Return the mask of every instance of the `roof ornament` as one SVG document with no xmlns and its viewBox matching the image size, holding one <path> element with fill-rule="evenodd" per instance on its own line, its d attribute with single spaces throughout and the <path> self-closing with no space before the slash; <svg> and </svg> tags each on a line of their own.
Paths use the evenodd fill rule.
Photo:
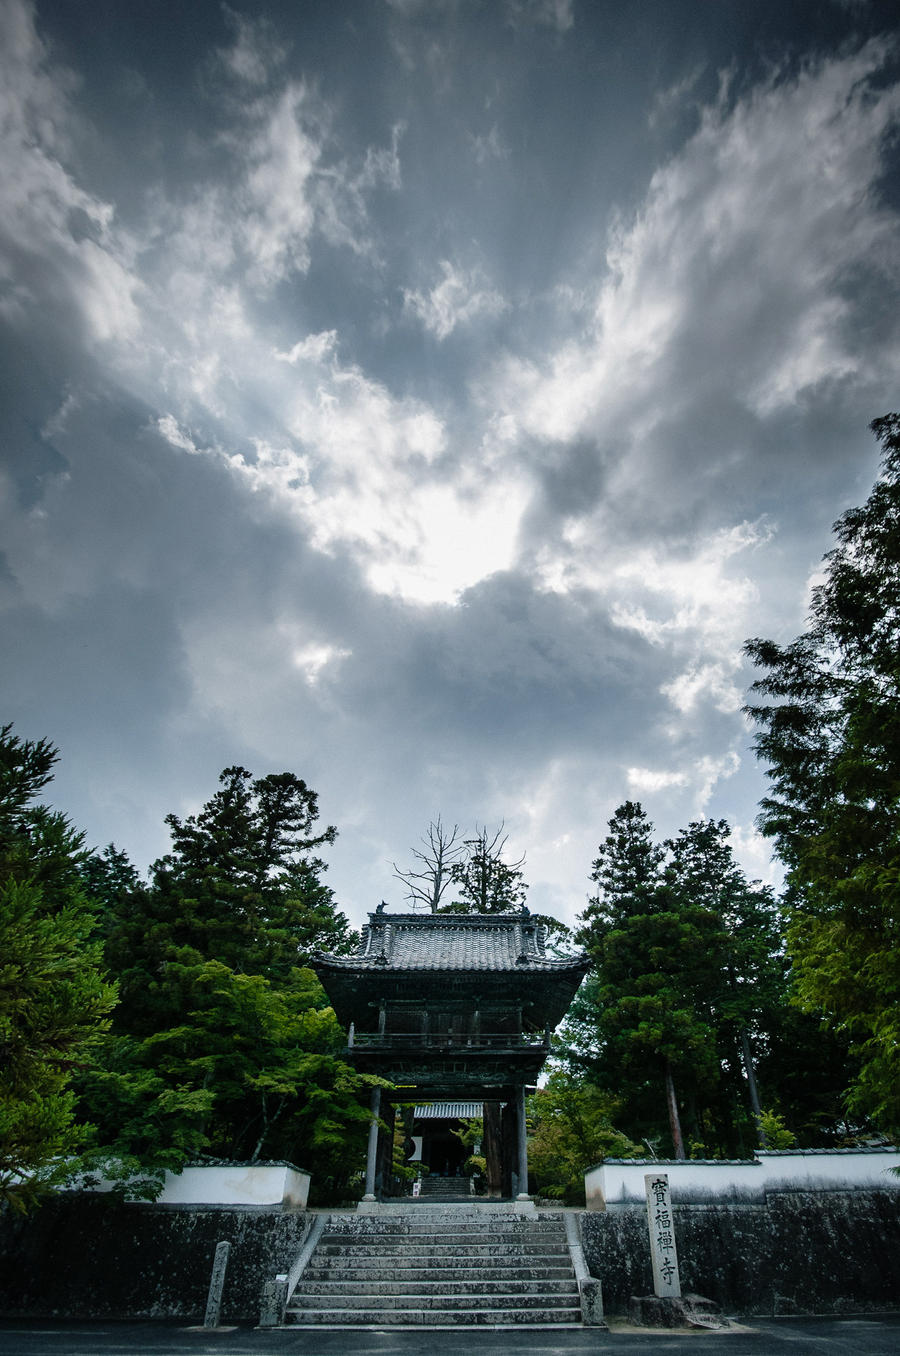
<svg viewBox="0 0 900 1356">
<path fill-rule="evenodd" d="M 530 964 L 531 959 L 530 955 L 523 951 L 518 956 L 516 960 L 516 965 L 523 965 Z"/>
<path fill-rule="evenodd" d="M 375 964 L 381 967 L 386 966 L 389 964 L 387 955 L 385 953 L 383 949 L 375 959 Z"/>
<path fill-rule="evenodd" d="M 380 903 L 375 910 L 376 914 L 383 914 L 387 906 L 385 901 L 382 899 Z"/>
</svg>

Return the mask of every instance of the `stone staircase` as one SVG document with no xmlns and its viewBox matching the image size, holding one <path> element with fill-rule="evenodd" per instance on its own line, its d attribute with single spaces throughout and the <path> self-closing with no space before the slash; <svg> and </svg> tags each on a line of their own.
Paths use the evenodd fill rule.
<svg viewBox="0 0 900 1356">
<path fill-rule="evenodd" d="M 545 1325 L 582 1326 L 579 1294 L 561 1212 L 542 1212 L 536 1217 L 517 1216 L 511 1210 L 421 1205 L 399 1213 L 372 1216 L 332 1215 L 289 1303 L 284 1323 L 305 1325 L 450 1326 L 462 1325 L 517 1326 Z"/>
<path fill-rule="evenodd" d="M 473 1194 L 471 1190 L 471 1179 L 465 1175 L 449 1176 L 426 1175 L 422 1178 L 420 1200 L 461 1202 L 469 1200 Z"/>
</svg>

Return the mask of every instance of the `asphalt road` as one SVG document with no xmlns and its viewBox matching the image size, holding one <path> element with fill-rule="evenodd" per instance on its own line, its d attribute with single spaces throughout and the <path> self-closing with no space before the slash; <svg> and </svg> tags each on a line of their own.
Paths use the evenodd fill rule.
<svg viewBox="0 0 900 1356">
<path fill-rule="evenodd" d="M 352 1331 L 330 1329 L 261 1331 L 246 1327 L 205 1331 L 167 1323 L 63 1323 L 9 1320 L 0 1322 L 0 1352 L 5 1356 L 300 1356 L 354 1356 L 357 1352 L 378 1356 L 434 1356 L 472 1356 L 475 1351 L 510 1356 L 533 1352 L 534 1356 L 569 1356 L 576 1353 L 614 1353 L 618 1356 L 694 1356 L 862 1356 L 897 1356 L 900 1351 L 900 1314 L 856 1317 L 757 1321 L 728 1332 L 665 1331 L 655 1332 L 618 1327 L 608 1330 L 492 1330 L 480 1328 L 409 1331 L 366 1329 Z"/>
</svg>

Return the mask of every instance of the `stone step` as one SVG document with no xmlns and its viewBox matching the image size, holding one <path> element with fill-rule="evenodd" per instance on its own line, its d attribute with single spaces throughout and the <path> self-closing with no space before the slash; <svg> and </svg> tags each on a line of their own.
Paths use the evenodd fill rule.
<svg viewBox="0 0 900 1356">
<path fill-rule="evenodd" d="M 420 1283 L 432 1280 L 439 1282 L 459 1281 L 475 1284 L 481 1280 L 502 1282 L 512 1279 L 543 1281 L 567 1280 L 573 1275 L 571 1265 L 532 1267 L 512 1266 L 502 1267 L 486 1266 L 471 1268 L 464 1264 L 438 1269 L 424 1265 L 406 1267 L 382 1266 L 375 1263 L 361 1266 L 348 1259 L 346 1266 L 309 1266 L 304 1273 L 302 1285 L 325 1282 L 329 1280 L 380 1283 L 403 1282 Z"/>
<path fill-rule="evenodd" d="M 417 1201 L 410 1207 L 399 1210 L 391 1205 L 384 1207 L 374 1215 L 359 1215 L 354 1211 L 336 1211 L 328 1216 L 328 1224 L 341 1224 L 360 1229 L 385 1229 L 436 1220 L 443 1223 L 453 1223 L 455 1219 L 463 1223 L 475 1222 L 486 1225 L 492 1222 L 511 1224 L 516 1227 L 549 1222 L 560 1224 L 564 1222 L 563 1212 L 556 1210 L 545 1210 L 533 1215 L 518 1215 L 507 1201 L 486 1201 L 482 1204 L 463 1203 L 448 1205 L 442 1201 L 432 1201 L 431 1205 Z"/>
<path fill-rule="evenodd" d="M 350 1248 L 354 1253 L 395 1257 L 427 1257 L 437 1259 L 458 1257 L 461 1251 L 472 1258 L 551 1256 L 567 1256 L 567 1244 L 553 1240 L 477 1241 L 467 1241 L 462 1248 L 454 1243 L 433 1244 L 426 1249 L 413 1243 L 384 1239 L 364 1243 L 357 1241 L 350 1245 L 345 1241 L 332 1241 L 330 1236 L 324 1234 L 316 1252 L 321 1257 L 343 1256 Z"/>
<path fill-rule="evenodd" d="M 424 1310 L 420 1308 L 393 1309 L 390 1313 L 390 1321 L 387 1325 L 385 1311 L 376 1309 L 341 1311 L 326 1308 L 318 1309 L 288 1310 L 285 1321 L 293 1325 L 328 1326 L 452 1326 L 475 1325 L 501 1327 L 514 1326 L 543 1326 L 548 1325 L 581 1327 L 580 1309 L 573 1306 L 559 1306 L 536 1311 L 525 1308 L 515 1309 L 462 1309 Z"/>
<path fill-rule="evenodd" d="M 565 1294 L 536 1292 L 530 1295 L 500 1292 L 483 1295 L 479 1293 L 464 1295 L 423 1294 L 398 1296 L 388 1293 L 377 1295 L 370 1294 L 310 1295 L 305 1292 L 294 1296 L 291 1307 L 296 1310 L 332 1308 L 338 1310 L 378 1309 L 384 1311 L 392 1311 L 396 1308 L 420 1308 L 426 1310 L 453 1310 L 529 1308 L 540 1312 L 549 1307 L 574 1306 L 578 1304 L 576 1287 L 574 1293 Z"/>
<path fill-rule="evenodd" d="M 327 1296 L 381 1294 L 394 1296 L 413 1295 L 421 1296 L 436 1295 L 449 1296 L 479 1294 L 486 1297 L 494 1294 L 543 1295 L 553 1294 L 578 1295 L 577 1283 L 570 1275 L 557 1278 L 536 1277 L 530 1279 L 513 1276 L 479 1279 L 476 1285 L 471 1278 L 435 1279 L 425 1276 L 420 1278 L 398 1280 L 363 1278 L 304 1280 L 303 1295 Z"/>
<path fill-rule="evenodd" d="M 338 1252 L 357 1251 L 364 1253 L 378 1251 L 393 1255 L 440 1256 L 471 1251 L 473 1256 L 486 1256 L 493 1250 L 502 1255 L 524 1255 L 528 1252 L 543 1252 L 548 1255 L 567 1254 L 567 1242 L 563 1234 L 517 1235 L 467 1235 L 463 1236 L 431 1235 L 416 1237 L 366 1235 L 360 1238 L 346 1237 L 325 1233 L 321 1236 L 319 1247 L 323 1255 L 333 1255 Z"/>
<path fill-rule="evenodd" d="M 324 1237 L 338 1237 L 351 1241 L 369 1237 L 414 1238 L 464 1238 L 505 1236 L 520 1237 L 566 1236 L 562 1221 L 518 1221 L 492 1216 L 485 1222 L 471 1218 L 456 1220 L 429 1219 L 411 1222 L 378 1221 L 362 1218 L 357 1226 L 343 1221 L 326 1225 Z"/>
<path fill-rule="evenodd" d="M 459 1326 L 581 1326 L 579 1295 L 561 1213 L 535 1218 L 516 1215 L 508 1209 L 479 1213 L 470 1207 L 434 1206 L 424 1215 L 406 1211 L 387 1216 L 332 1215 L 289 1306 L 287 1322 L 308 1326 L 450 1327 Z"/>
</svg>

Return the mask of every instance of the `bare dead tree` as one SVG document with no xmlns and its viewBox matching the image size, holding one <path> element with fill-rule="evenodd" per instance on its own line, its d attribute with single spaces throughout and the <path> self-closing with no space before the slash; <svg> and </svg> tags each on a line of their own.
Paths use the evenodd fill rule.
<svg viewBox="0 0 900 1356">
<path fill-rule="evenodd" d="M 439 815 L 436 820 L 431 822 L 422 840 L 423 850 L 411 849 L 418 866 L 405 871 L 400 870 L 393 862 L 395 876 L 407 886 L 406 898 L 411 902 L 414 908 L 424 904 L 433 914 L 438 911 L 443 894 L 453 881 L 452 868 L 462 854 L 464 847 L 458 825 L 454 824 L 452 829 L 445 828 Z"/>
</svg>

